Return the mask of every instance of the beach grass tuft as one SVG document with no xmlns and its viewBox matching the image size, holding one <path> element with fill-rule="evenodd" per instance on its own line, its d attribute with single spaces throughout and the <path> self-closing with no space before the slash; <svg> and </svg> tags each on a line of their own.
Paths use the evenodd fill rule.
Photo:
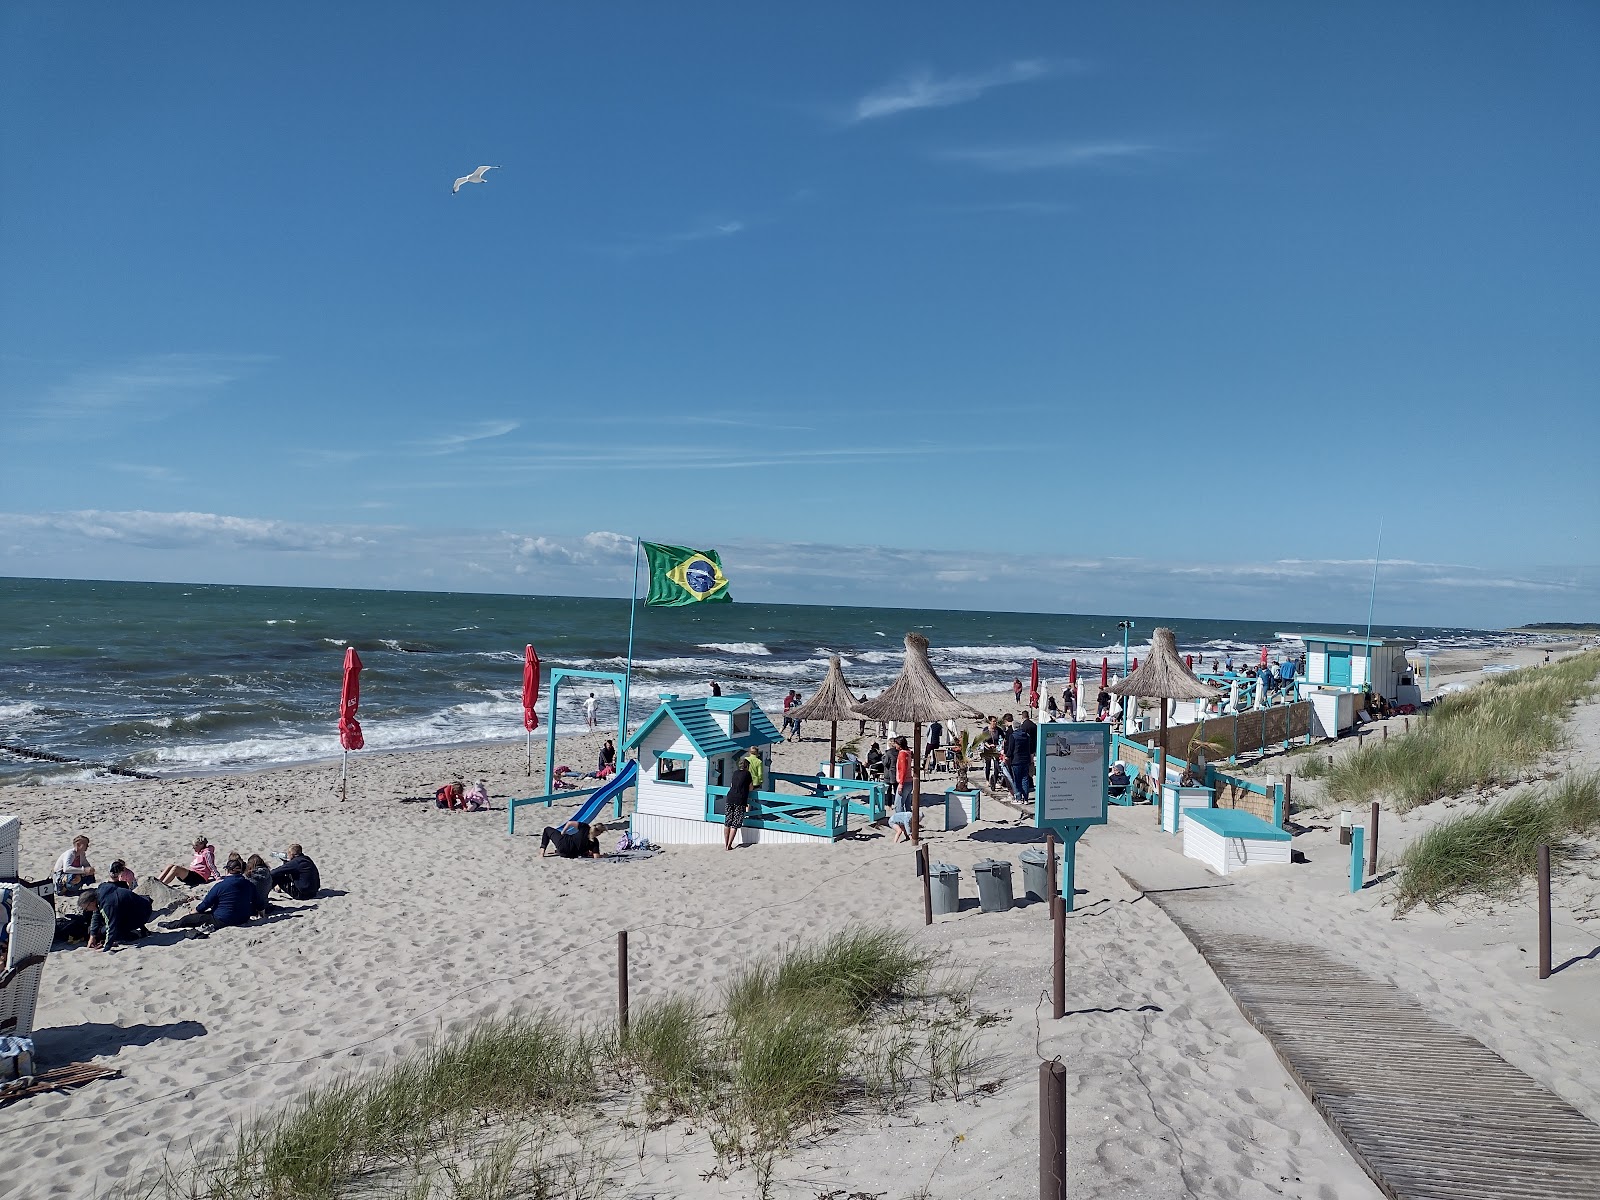
<svg viewBox="0 0 1600 1200">
<path fill-rule="evenodd" d="M 1449 818 L 1420 836 L 1402 853 L 1396 900 L 1400 913 L 1422 904 L 1434 908 L 1469 895 L 1503 898 L 1512 894 L 1536 872 L 1538 846 L 1550 844 L 1552 861 L 1559 862 L 1570 850 L 1570 838 L 1600 831 L 1600 774 L 1569 775 L 1552 788 L 1522 794 L 1481 810 Z"/>
<path fill-rule="evenodd" d="M 917 945 L 911 933 L 863 926 L 746 963 L 724 989 L 724 1012 L 711 1014 L 696 997 L 669 996 L 634 1005 L 627 1030 L 586 1027 L 558 1014 L 517 1015 L 486 1021 L 370 1075 L 332 1081 L 244 1127 L 227 1147 L 172 1165 L 119 1190 L 129 1200 L 350 1200 L 378 1196 L 422 1200 L 587 1199 L 613 1193 L 616 1157 L 611 1144 L 630 1112 L 642 1110 L 654 1123 L 684 1119 L 704 1128 L 719 1162 L 752 1168 L 758 1196 L 770 1194 L 776 1165 L 803 1127 L 869 1107 L 891 1111 L 925 1088 L 931 1097 L 957 1093 L 977 1062 L 969 980 L 933 977 L 938 955 Z"/>
<path fill-rule="evenodd" d="M 1389 799 L 1402 812 L 1447 796 L 1461 795 L 1475 789 L 1514 782 L 1561 744 L 1563 719 L 1571 705 L 1595 696 L 1600 668 L 1600 651 L 1588 651 L 1549 666 L 1533 667 L 1493 676 L 1462 693 L 1443 698 L 1433 705 L 1427 720 L 1400 737 L 1373 744 L 1345 757 L 1328 770 L 1328 797 L 1337 803 L 1358 804 L 1381 797 Z"/>
</svg>

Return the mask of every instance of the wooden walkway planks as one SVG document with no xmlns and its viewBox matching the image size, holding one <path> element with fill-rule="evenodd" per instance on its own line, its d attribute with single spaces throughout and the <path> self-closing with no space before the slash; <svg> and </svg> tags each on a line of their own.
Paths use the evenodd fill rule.
<svg viewBox="0 0 1600 1200">
<path fill-rule="evenodd" d="M 1395 1200 L 1600 1200 L 1600 1126 L 1471 1037 L 1437 1020 L 1407 994 L 1314 947 L 1229 930 L 1226 904 L 1206 903 L 1221 897 L 1191 892 L 1146 893 L 1193 941 L 1250 1022 L 1263 1033 L 1292 1076 L 1381 1190 Z"/>
</svg>

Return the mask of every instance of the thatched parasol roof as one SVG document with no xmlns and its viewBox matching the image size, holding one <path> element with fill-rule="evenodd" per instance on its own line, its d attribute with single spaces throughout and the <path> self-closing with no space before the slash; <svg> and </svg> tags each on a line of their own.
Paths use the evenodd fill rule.
<svg viewBox="0 0 1600 1200">
<path fill-rule="evenodd" d="M 905 636 L 906 656 L 901 671 L 894 681 L 875 699 L 858 703 L 855 710 L 860 716 L 885 721 L 929 722 L 933 720 L 981 719 L 983 714 L 955 697 L 936 675 L 928 658 L 928 639 L 913 631 Z"/>
<path fill-rule="evenodd" d="M 862 719 L 854 694 L 843 676 L 841 660 L 838 655 L 832 655 L 825 679 L 815 695 L 807 702 L 789 711 L 790 719 L 835 722 Z"/>
<path fill-rule="evenodd" d="M 1218 694 L 1214 688 L 1198 679 L 1185 665 L 1177 653 L 1173 631 L 1166 628 L 1156 628 L 1153 633 L 1151 652 L 1147 659 L 1124 680 L 1109 686 L 1108 691 L 1116 695 L 1169 699 L 1208 699 Z"/>
</svg>

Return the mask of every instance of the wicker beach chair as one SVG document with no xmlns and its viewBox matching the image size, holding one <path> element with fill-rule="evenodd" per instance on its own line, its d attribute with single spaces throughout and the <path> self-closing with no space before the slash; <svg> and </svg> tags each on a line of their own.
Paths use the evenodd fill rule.
<svg viewBox="0 0 1600 1200">
<path fill-rule="evenodd" d="M 21 822 L 19 817 L 12 815 L 0 815 L 0 883 L 19 881 L 19 857 Z"/>
<path fill-rule="evenodd" d="M 32 1033 L 43 967 L 54 939 L 54 911 L 49 903 L 23 887 L 11 886 L 7 900 L 12 913 L 8 929 L 9 937 L 7 958 L 0 976 L 0 1036 L 28 1037 Z"/>
</svg>

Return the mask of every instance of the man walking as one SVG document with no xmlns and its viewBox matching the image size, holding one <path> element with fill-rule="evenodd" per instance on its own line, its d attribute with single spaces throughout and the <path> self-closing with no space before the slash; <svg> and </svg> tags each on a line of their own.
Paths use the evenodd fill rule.
<svg viewBox="0 0 1600 1200">
<path fill-rule="evenodd" d="M 1014 797 L 1020 802 L 1027 802 L 1030 797 L 1032 781 L 1031 774 L 1033 756 L 1036 745 L 1036 727 L 1030 718 L 1026 717 L 1007 734 L 1006 748 L 1007 768 L 1011 776 L 1015 790 Z"/>
<path fill-rule="evenodd" d="M 597 729 L 597 698 L 595 693 L 591 692 L 584 703 L 584 709 L 587 727 L 588 731 L 592 732 Z"/>
</svg>

